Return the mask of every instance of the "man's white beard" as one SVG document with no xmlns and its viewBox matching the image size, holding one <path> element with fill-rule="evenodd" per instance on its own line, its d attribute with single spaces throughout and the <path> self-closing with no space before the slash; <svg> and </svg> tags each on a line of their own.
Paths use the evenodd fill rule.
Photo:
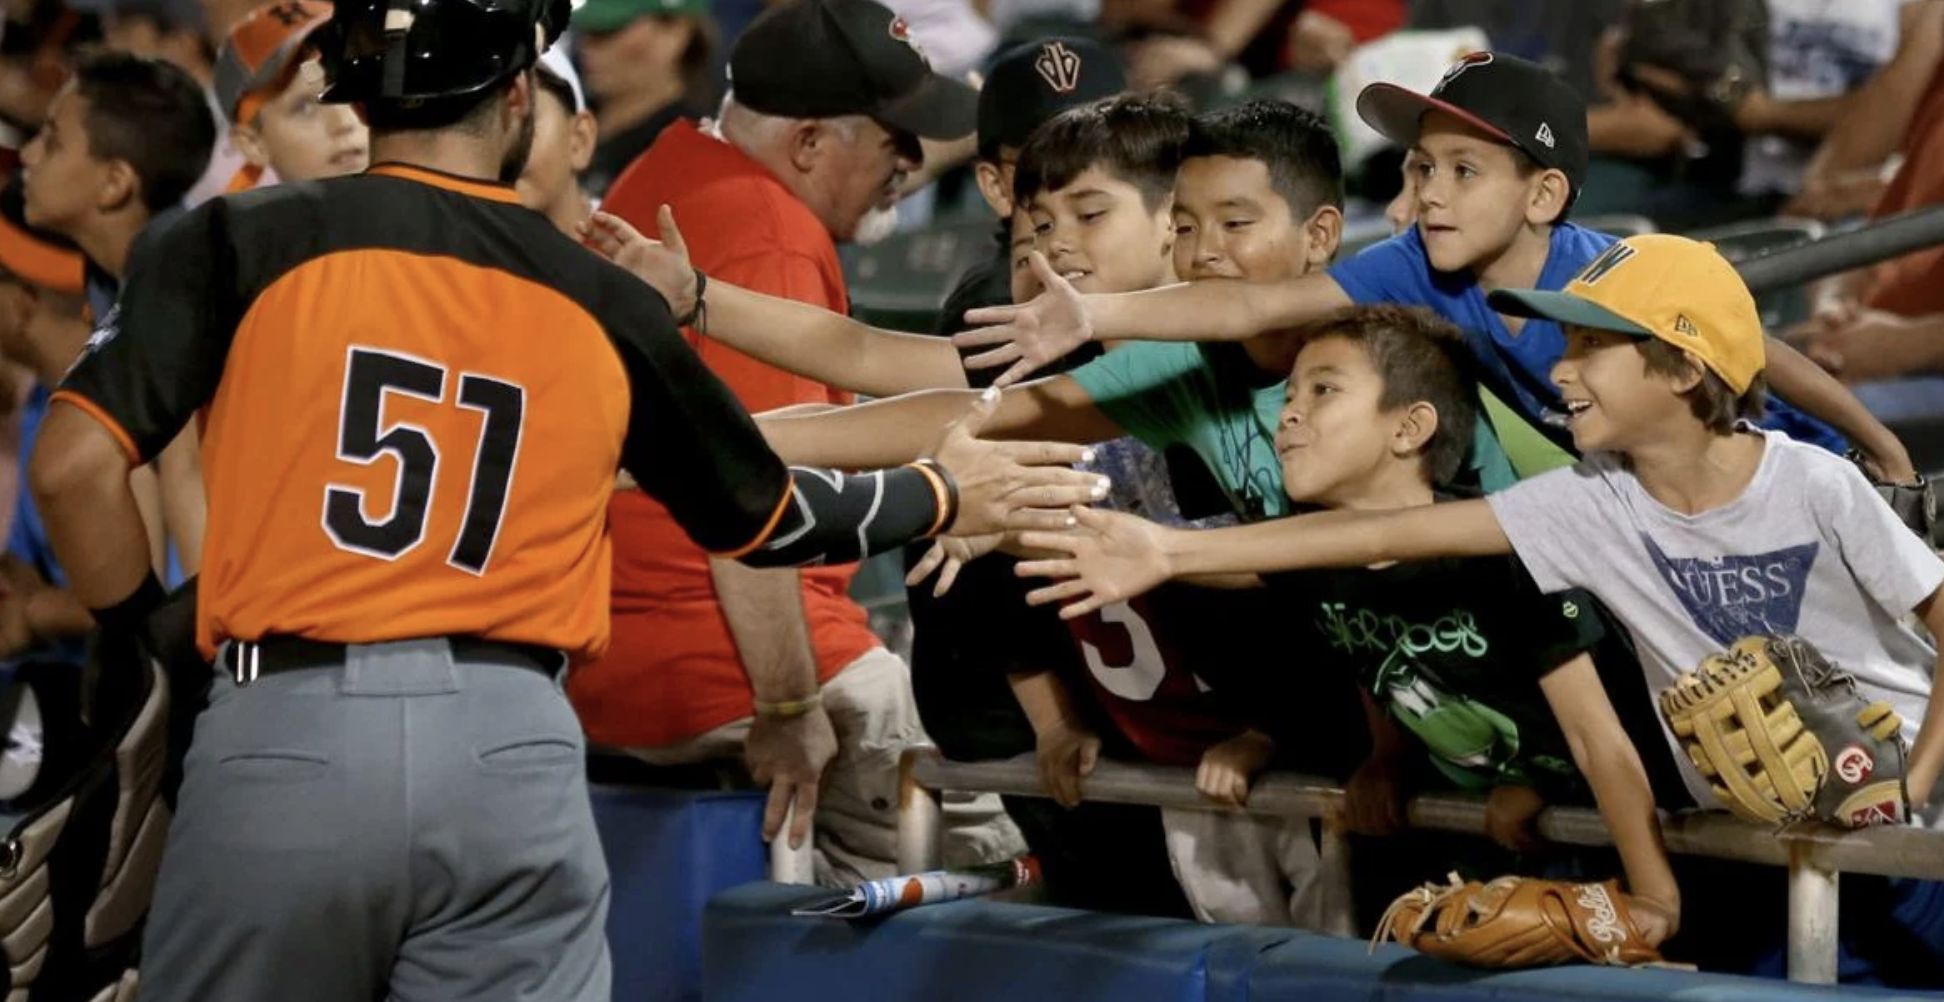
<svg viewBox="0 0 1944 1002">
<path fill-rule="evenodd" d="M 895 233 L 898 226 L 898 217 L 895 205 L 888 208 L 873 208 L 862 217 L 851 240 L 854 244 L 866 246 L 881 242 Z"/>
</svg>

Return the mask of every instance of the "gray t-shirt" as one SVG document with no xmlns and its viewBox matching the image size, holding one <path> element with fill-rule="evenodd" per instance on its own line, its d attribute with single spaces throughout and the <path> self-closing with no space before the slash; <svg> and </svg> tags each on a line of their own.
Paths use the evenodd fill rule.
<svg viewBox="0 0 1944 1002">
<path fill-rule="evenodd" d="M 1503 530 L 1543 592 L 1585 588 L 1607 604 L 1627 627 L 1638 649 L 1650 690 L 1655 694 L 1743 636 L 1761 633 L 1795 633 L 1854 675 L 1864 695 L 1889 701 L 1904 720 L 1904 739 L 1913 742 L 1930 694 L 1936 650 L 1906 616 L 1944 583 L 1944 560 L 1900 522 L 1852 463 L 1816 447 L 1795 442 L 1780 433 L 1745 430 L 1765 437 L 1766 448 L 1755 476 L 1740 498 L 1694 517 L 1670 510 L 1648 494 L 1617 454 L 1592 454 L 1575 466 L 1543 474 L 1487 497 Z M 1714 803 L 1708 787 L 1662 724 L 1697 803 Z"/>
</svg>

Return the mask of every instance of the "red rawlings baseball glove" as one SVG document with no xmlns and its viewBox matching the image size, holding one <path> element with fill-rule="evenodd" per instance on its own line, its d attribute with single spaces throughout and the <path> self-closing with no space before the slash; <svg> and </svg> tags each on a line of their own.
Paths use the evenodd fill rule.
<svg viewBox="0 0 1944 1002">
<path fill-rule="evenodd" d="M 1371 945 L 1390 939 L 1436 957 L 1473 966 L 1493 968 L 1525 968 L 1580 962 L 1607 965 L 1633 966 L 1662 964 L 1660 953 L 1644 940 L 1631 918 L 1627 900 L 1615 880 L 1591 884 L 1505 876 L 1486 883 L 1464 882 L 1453 872 L 1447 884 L 1428 883 L 1399 897 L 1384 914 Z"/>
</svg>

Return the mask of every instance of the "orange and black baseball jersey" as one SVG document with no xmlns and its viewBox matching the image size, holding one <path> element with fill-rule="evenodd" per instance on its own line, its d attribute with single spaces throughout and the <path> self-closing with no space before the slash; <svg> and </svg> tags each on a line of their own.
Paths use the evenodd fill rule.
<svg viewBox="0 0 1944 1002">
<path fill-rule="evenodd" d="M 167 224 L 132 265 L 120 299 L 55 399 L 81 408 L 109 428 L 136 464 L 154 457 L 200 408 L 208 407 L 202 452 L 209 507 L 198 618 L 201 646 L 285 634 L 350 644 L 465 634 L 597 656 L 607 642 L 610 555 L 605 520 L 616 469 L 624 466 L 708 550 L 765 565 L 851 560 L 938 530 L 953 517 L 955 487 L 938 468 L 920 465 L 859 476 L 789 468 L 769 450 L 752 420 L 686 345 L 661 296 L 518 204 L 513 189 L 408 166 L 380 165 L 364 175 L 259 190 L 214 200 Z"/>
</svg>

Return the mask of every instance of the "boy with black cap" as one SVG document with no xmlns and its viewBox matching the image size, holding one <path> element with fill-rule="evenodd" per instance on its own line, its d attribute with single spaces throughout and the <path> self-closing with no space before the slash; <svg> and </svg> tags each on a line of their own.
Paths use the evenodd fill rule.
<svg viewBox="0 0 1944 1002">
<path fill-rule="evenodd" d="M 1035 129 L 1064 110 L 1117 94 L 1127 88 L 1125 71 L 1116 54 L 1082 38 L 1050 38 L 1015 47 L 998 57 L 980 92 L 978 110 L 978 145 L 974 171 L 979 193 L 999 219 L 994 256 L 970 268 L 946 297 L 937 333 L 948 335 L 964 329 L 963 314 L 970 309 L 1014 302 L 1011 292 L 1010 220 L 1014 212 L 1013 175 L 1020 151 Z M 991 382 L 968 370 L 967 377 L 975 387 Z"/>
<path fill-rule="evenodd" d="M 1558 288 L 1615 241 L 1564 220 L 1584 181 L 1588 153 L 1585 103 L 1576 92 L 1544 67 L 1503 53 L 1482 52 L 1454 64 L 1428 96 L 1386 84 L 1370 85 L 1358 98 L 1359 113 L 1370 126 L 1413 151 L 1418 215 L 1415 227 L 1315 276 L 1264 284 L 1209 282 L 1131 295 L 1082 297 L 1059 281 L 1031 305 L 987 309 L 966 319 L 998 326 L 957 336 L 960 347 L 993 347 L 977 359 L 982 368 L 1011 364 L 1001 381 L 1009 381 L 1094 339 L 1245 340 L 1355 304 L 1394 302 L 1429 307 L 1465 329 L 1491 389 L 1533 426 L 1557 432 L 1565 412 L 1545 373 L 1564 351 L 1564 336 L 1555 322 L 1501 316 L 1486 304 L 1486 293 L 1495 288 Z M 1772 374 L 1777 390 L 1847 433 L 1884 476 L 1903 482 L 1915 478 L 1902 445 L 1843 388 L 1792 349 L 1771 340 Z M 1766 424 L 1818 445 L 1840 450 L 1842 439 L 1822 422 L 1778 403 Z"/>
</svg>

